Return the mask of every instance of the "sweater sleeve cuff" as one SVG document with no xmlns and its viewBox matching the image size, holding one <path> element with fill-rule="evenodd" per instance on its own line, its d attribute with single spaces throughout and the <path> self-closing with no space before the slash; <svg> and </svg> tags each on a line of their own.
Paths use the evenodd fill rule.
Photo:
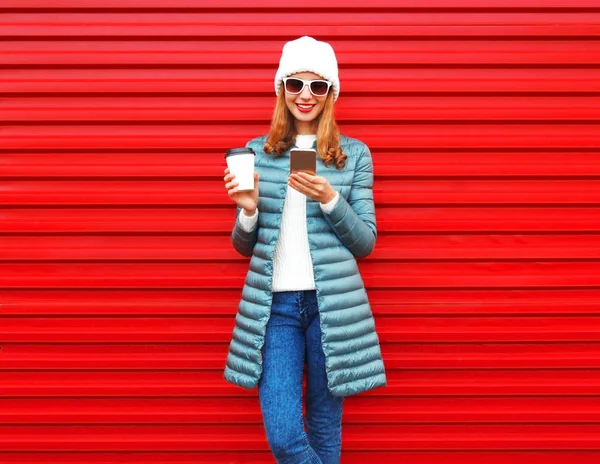
<svg viewBox="0 0 600 464">
<path fill-rule="evenodd" d="M 243 210 L 241 210 L 238 216 L 238 219 L 242 228 L 246 232 L 250 232 L 254 227 L 258 220 L 258 210 L 257 208 L 252 216 L 246 216 Z"/>
<path fill-rule="evenodd" d="M 336 191 L 336 194 L 334 198 L 329 202 L 324 204 L 320 203 L 321 210 L 325 213 L 329 214 L 333 209 L 337 203 L 339 198 L 339 192 Z"/>
</svg>

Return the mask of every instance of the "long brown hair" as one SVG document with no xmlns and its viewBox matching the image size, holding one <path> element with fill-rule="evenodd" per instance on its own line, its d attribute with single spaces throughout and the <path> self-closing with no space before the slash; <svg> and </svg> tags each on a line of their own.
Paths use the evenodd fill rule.
<svg viewBox="0 0 600 464">
<path fill-rule="evenodd" d="M 326 167 L 333 165 L 339 170 L 344 168 L 347 157 L 342 151 L 340 144 L 340 133 L 334 115 L 334 96 L 331 90 L 326 99 L 323 110 L 317 118 L 317 150 Z M 296 135 L 295 118 L 287 107 L 285 100 L 285 91 L 282 87 L 277 98 L 271 124 L 270 132 L 263 149 L 268 154 L 273 153 L 277 156 L 283 156 L 287 150 L 293 146 Z"/>
</svg>

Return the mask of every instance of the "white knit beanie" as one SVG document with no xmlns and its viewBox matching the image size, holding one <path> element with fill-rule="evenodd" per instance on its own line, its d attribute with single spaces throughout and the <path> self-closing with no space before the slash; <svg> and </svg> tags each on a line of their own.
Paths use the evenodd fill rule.
<svg viewBox="0 0 600 464">
<path fill-rule="evenodd" d="M 296 73 L 305 72 L 314 72 L 332 83 L 334 94 L 334 102 L 338 98 L 340 90 L 337 61 L 334 51 L 330 44 L 320 41 L 308 36 L 304 36 L 295 40 L 288 42 L 284 45 L 280 62 L 275 78 L 275 94 L 279 95 L 283 78 Z"/>
</svg>

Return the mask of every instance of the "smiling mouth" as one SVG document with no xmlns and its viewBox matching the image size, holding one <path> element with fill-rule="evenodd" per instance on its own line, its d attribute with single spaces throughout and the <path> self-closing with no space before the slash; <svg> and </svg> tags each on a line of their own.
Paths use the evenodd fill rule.
<svg viewBox="0 0 600 464">
<path fill-rule="evenodd" d="M 297 108 L 301 111 L 306 112 L 308 112 L 312 110 L 315 105 L 316 104 L 304 105 L 296 103 Z"/>
</svg>

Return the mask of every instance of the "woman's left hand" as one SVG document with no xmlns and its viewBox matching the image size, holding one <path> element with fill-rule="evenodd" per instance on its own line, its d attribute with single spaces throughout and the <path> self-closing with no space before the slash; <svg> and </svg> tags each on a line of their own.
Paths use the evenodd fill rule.
<svg viewBox="0 0 600 464">
<path fill-rule="evenodd" d="M 330 184 L 327 179 L 321 176 L 315 176 L 302 172 L 293 172 L 288 179 L 288 185 L 315 201 L 325 204 L 331 201 L 335 197 L 336 192 Z"/>
</svg>

